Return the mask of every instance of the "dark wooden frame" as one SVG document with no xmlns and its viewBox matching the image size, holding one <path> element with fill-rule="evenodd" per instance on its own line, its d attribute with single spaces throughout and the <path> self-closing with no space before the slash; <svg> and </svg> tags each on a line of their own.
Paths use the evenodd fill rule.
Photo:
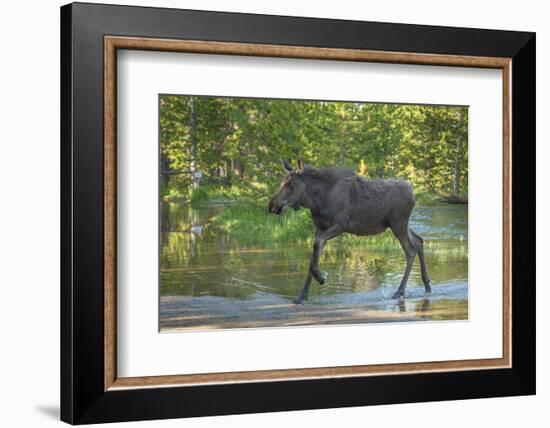
<svg viewBox="0 0 550 428">
<path fill-rule="evenodd" d="M 72 4 L 61 8 L 61 165 L 62 214 L 61 257 L 61 419 L 71 423 L 86 423 L 240 413 L 531 394 L 535 391 L 535 34 L 529 33 L 240 14 L 84 4 Z M 330 59 L 503 68 L 504 89 L 504 231 L 504 352 L 502 361 L 477 364 L 460 362 L 455 366 L 439 366 L 431 362 L 414 366 L 346 368 L 344 375 L 333 368 L 309 369 L 293 374 L 291 370 L 220 375 L 199 375 L 194 380 L 183 376 L 116 379 L 115 350 L 116 193 L 115 144 L 116 115 L 115 100 L 116 52 L 118 48 Z"/>
<path fill-rule="evenodd" d="M 511 201 L 510 128 L 511 96 L 510 92 L 511 62 L 510 58 L 394 52 L 383 52 L 368 50 L 243 43 L 130 37 L 105 35 L 104 40 L 104 200 L 104 319 L 105 341 L 104 358 L 105 390 L 128 388 L 175 385 L 189 385 L 254 381 L 289 380 L 310 378 L 362 376 L 377 374 L 391 374 L 421 372 L 478 369 L 510 368 L 511 364 L 511 257 L 511 236 L 510 229 Z M 117 177 L 115 165 L 117 156 L 116 130 L 117 52 L 121 50 L 142 50 L 192 53 L 260 56 L 364 62 L 377 62 L 493 68 L 502 71 L 503 114 L 502 118 L 503 226 L 502 341 L 502 357 L 481 359 L 437 361 L 429 361 L 413 363 L 341 366 L 218 373 L 184 374 L 138 377 L 118 377 L 116 366 L 116 300 L 117 296 L 116 277 L 116 199 Z"/>
</svg>

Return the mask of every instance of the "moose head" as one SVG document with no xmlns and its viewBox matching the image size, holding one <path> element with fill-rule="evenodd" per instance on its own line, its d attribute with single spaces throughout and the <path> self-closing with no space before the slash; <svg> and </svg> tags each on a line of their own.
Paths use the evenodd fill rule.
<svg viewBox="0 0 550 428">
<path fill-rule="evenodd" d="M 296 210 L 300 209 L 300 202 L 306 189 L 306 185 L 301 176 L 303 170 L 294 170 L 287 161 L 281 160 L 282 165 L 284 169 L 285 175 L 278 189 L 269 202 L 268 207 L 268 211 L 277 215 L 281 214 L 285 206 L 289 206 Z"/>
</svg>

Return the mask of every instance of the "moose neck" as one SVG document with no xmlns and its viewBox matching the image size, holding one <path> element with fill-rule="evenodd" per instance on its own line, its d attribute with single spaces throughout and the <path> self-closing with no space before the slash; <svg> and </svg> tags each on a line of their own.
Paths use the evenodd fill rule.
<svg viewBox="0 0 550 428">
<path fill-rule="evenodd" d="M 302 207 L 310 209 L 313 215 L 318 215 L 321 213 L 321 209 L 325 204 L 325 199 L 329 189 L 326 185 L 313 179 L 305 179 L 306 188 L 301 198 L 299 203 Z"/>
</svg>

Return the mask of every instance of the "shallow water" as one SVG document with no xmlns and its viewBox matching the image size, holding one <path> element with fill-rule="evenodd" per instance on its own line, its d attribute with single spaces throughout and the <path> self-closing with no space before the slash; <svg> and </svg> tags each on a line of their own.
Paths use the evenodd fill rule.
<svg viewBox="0 0 550 428">
<path fill-rule="evenodd" d="M 255 245 L 243 245 L 230 236 L 217 229 L 208 221 L 224 207 L 219 204 L 212 204 L 198 208 L 185 204 L 164 204 L 161 208 L 161 327 L 168 328 L 195 326 L 222 328 L 228 326 L 256 326 L 254 320 L 264 319 L 257 313 L 270 304 L 289 305 L 288 311 L 296 311 L 290 303 L 304 284 L 312 248 L 306 244 L 282 244 L 278 245 L 258 239 Z M 418 261 L 413 266 L 407 287 L 407 300 L 401 303 L 391 298 L 401 279 L 406 263 L 402 251 L 377 251 L 369 248 L 369 238 L 364 238 L 360 245 L 350 245 L 335 238 L 327 244 L 320 260 L 320 268 L 329 275 L 324 286 L 312 283 L 309 300 L 305 306 L 327 309 L 361 307 L 365 310 L 398 312 L 410 315 L 410 319 L 467 319 L 468 272 L 467 239 L 468 235 L 467 205 L 443 205 L 428 207 L 419 207 L 414 210 L 411 227 L 426 240 L 426 261 L 435 291 L 428 301 L 427 310 L 421 311 L 426 306 Z M 327 323 L 321 310 L 319 317 L 306 317 L 309 324 Z M 258 325 L 282 325 L 272 313 L 271 319 Z M 358 313 L 352 312 L 341 322 L 353 322 Z M 186 311 L 193 314 L 194 323 L 186 315 Z M 223 321 L 227 311 L 227 324 Z M 256 312 L 247 309 L 256 307 Z"/>
</svg>

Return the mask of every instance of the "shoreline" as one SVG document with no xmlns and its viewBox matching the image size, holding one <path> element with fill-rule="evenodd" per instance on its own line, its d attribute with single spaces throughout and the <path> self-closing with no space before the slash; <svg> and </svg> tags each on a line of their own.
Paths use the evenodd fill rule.
<svg viewBox="0 0 550 428">
<path fill-rule="evenodd" d="M 266 293 L 258 292 L 248 299 L 237 299 L 213 296 L 160 296 L 160 332 L 178 332 L 200 330 L 283 327 L 354 324 L 449 320 L 468 320 L 468 286 L 466 282 L 460 282 L 435 286 L 432 293 L 426 295 L 421 287 L 412 287 L 407 290 L 407 297 L 401 300 L 388 298 L 388 294 L 395 290 L 384 287 L 370 292 L 323 296 L 316 296 L 303 305 L 294 305 L 289 298 Z"/>
</svg>

